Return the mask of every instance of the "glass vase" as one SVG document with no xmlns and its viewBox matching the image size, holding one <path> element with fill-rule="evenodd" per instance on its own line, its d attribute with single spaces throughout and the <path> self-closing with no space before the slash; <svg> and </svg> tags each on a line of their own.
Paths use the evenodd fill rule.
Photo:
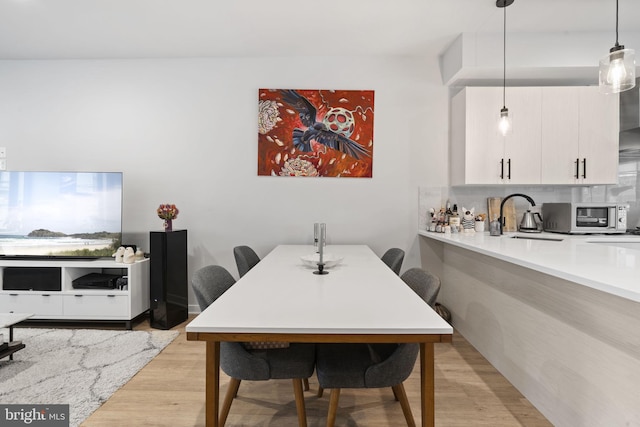
<svg viewBox="0 0 640 427">
<path fill-rule="evenodd" d="M 165 233 L 166 232 L 171 232 L 172 230 L 172 219 L 166 219 L 163 224 Z"/>
</svg>

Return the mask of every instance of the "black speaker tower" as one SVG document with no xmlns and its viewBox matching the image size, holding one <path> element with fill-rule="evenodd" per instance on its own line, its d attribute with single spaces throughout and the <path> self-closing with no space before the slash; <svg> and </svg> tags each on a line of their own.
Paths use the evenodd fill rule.
<svg viewBox="0 0 640 427">
<path fill-rule="evenodd" d="M 150 326 L 158 329 L 169 329 L 187 319 L 188 313 L 188 284 L 187 261 L 187 230 L 178 230 L 167 232 L 150 232 Z"/>
</svg>

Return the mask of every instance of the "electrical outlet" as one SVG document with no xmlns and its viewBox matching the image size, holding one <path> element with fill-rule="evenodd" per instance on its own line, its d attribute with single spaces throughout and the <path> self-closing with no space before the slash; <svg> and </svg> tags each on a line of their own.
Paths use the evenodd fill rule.
<svg viewBox="0 0 640 427">
<path fill-rule="evenodd" d="M 6 158 L 6 147 L 0 147 L 0 158 L 2 158 L 2 159 Z"/>
<path fill-rule="evenodd" d="M 2 158 L 0 160 L 0 170 L 6 170 L 6 165 L 7 167 L 6 160 L 7 159 Z"/>
</svg>

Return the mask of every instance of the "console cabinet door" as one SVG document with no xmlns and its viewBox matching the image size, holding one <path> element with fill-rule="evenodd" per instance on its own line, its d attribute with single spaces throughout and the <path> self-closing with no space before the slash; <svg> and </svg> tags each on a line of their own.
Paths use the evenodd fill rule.
<svg viewBox="0 0 640 427">
<path fill-rule="evenodd" d="M 63 316 L 63 308 L 62 297 L 58 292 L 30 293 L 15 293 L 8 291 L 0 295 L 0 312 L 34 313 L 34 319 L 41 318 L 57 318 Z"/>
<path fill-rule="evenodd" d="M 92 295 L 85 292 L 80 292 L 73 294 L 64 294 L 64 313 L 67 318 L 88 319 L 102 319 L 127 320 L 131 319 L 128 301 L 128 295 L 124 294 Z"/>
</svg>

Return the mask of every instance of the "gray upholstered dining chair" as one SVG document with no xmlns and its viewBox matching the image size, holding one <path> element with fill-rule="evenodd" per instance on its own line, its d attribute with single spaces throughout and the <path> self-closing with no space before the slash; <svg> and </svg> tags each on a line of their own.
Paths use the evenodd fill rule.
<svg viewBox="0 0 640 427">
<path fill-rule="evenodd" d="M 327 421 L 327 427 L 334 426 L 337 412 L 340 390 L 344 388 L 380 388 L 391 387 L 395 397 L 400 403 L 408 426 L 413 427 L 415 423 L 403 384 L 413 370 L 419 351 L 419 345 L 415 343 L 391 344 L 334 344 L 316 344 L 316 371 L 320 388 L 318 393 L 320 397 L 324 388 L 331 389 L 330 400 Z M 412 289 L 428 304 L 433 307 L 440 288 L 440 282 L 439 278 L 420 268 L 411 268 L 400 277 Z"/>
<path fill-rule="evenodd" d="M 239 277 L 243 276 L 260 261 L 259 257 L 256 253 L 251 247 L 242 245 L 234 247 L 233 251 L 237 267 L 239 273 Z"/>
<path fill-rule="evenodd" d="M 251 247 L 244 245 L 233 247 L 233 252 L 240 278 L 242 277 L 257 264 L 260 260 L 259 256 L 256 253 Z M 310 390 L 309 382 L 307 378 L 303 379 L 304 390 Z"/>
<path fill-rule="evenodd" d="M 382 261 L 397 274 L 399 275 L 405 254 L 403 250 L 399 248 L 390 248 L 385 252 L 381 258 Z"/>
<path fill-rule="evenodd" d="M 220 413 L 219 426 L 224 426 L 233 401 L 236 396 L 242 380 L 259 381 L 273 379 L 292 379 L 295 397 L 299 426 L 306 426 L 306 413 L 303 392 L 302 380 L 307 379 L 313 374 L 315 362 L 315 345 L 300 343 L 279 343 L 257 342 L 251 343 L 229 342 L 220 342 L 220 368 L 231 378 Z M 192 277 L 192 287 L 201 310 L 205 309 L 231 287 L 235 282 L 233 276 L 223 267 L 215 265 L 210 265 L 197 270 Z"/>
<path fill-rule="evenodd" d="M 403 281 L 419 295 L 431 308 L 435 308 L 435 304 L 441 285 L 440 278 L 421 268 L 412 268 L 403 273 L 401 277 Z"/>
</svg>

